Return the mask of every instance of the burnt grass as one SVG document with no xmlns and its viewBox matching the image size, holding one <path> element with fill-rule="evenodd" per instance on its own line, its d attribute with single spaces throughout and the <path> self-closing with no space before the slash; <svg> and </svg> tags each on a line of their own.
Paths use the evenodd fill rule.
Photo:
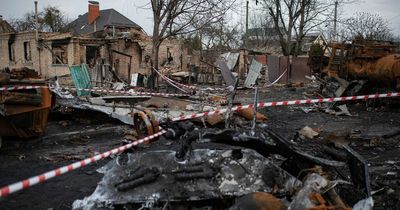
<svg viewBox="0 0 400 210">
<path fill-rule="evenodd" d="M 337 116 L 323 112 L 322 110 L 306 113 L 299 106 L 266 108 L 259 110 L 268 117 L 267 125 L 286 139 L 293 139 L 299 129 L 308 126 L 320 132 L 320 137 L 309 141 L 317 141 L 322 144 L 327 144 L 328 138 L 330 143 L 337 141 L 340 143 L 345 141 L 368 161 L 370 173 L 372 191 L 375 204 L 374 209 L 400 209 L 400 135 L 383 138 L 384 135 L 400 129 L 400 99 L 386 99 L 366 102 L 362 101 L 346 103 L 352 116 Z M 99 152 L 103 152 L 121 145 L 123 138 L 123 133 L 120 128 L 110 132 L 92 133 L 88 135 L 73 135 L 50 137 L 55 134 L 107 127 L 120 126 L 126 130 L 125 125 L 104 115 L 94 112 L 74 110 L 53 111 L 44 136 L 27 140 L 11 138 L 5 139 L 0 152 L 0 185 L 3 186 L 56 168 L 86 158 Z M 91 194 L 103 176 L 95 171 L 111 159 L 106 159 L 22 191 L 18 192 L 0 200 L 0 209 L 70 209 L 74 200 L 83 198 Z M 314 93 L 315 89 L 299 87 L 301 88 L 276 88 L 260 91 L 259 101 L 273 101 L 299 99 L 307 97 L 318 97 Z M 237 99 L 244 104 L 253 102 L 253 90 L 240 90 Z M 356 130 L 357 138 L 351 137 Z M 334 135 L 338 138 L 330 138 Z"/>
</svg>

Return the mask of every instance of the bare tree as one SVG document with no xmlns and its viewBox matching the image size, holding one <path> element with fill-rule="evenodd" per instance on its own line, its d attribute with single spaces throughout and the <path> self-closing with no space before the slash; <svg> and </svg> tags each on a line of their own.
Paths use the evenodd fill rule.
<svg viewBox="0 0 400 210">
<path fill-rule="evenodd" d="M 248 31 L 247 37 L 248 40 L 247 47 L 252 48 L 269 48 L 274 47 L 273 45 L 277 40 L 279 41 L 274 25 L 274 23 L 271 17 L 268 13 L 268 12 L 263 11 L 261 12 L 257 12 L 253 13 L 250 17 L 250 27 Z"/>
<path fill-rule="evenodd" d="M 27 13 L 21 18 L 14 19 L 10 20 L 10 25 L 12 25 L 14 29 L 18 32 L 27 31 L 34 31 L 35 29 L 35 16 L 34 12 L 31 12 Z M 42 28 L 39 28 L 39 30 L 42 30 Z"/>
<path fill-rule="evenodd" d="M 239 47 L 240 41 L 240 33 L 238 29 L 238 25 L 234 26 L 229 25 L 228 20 L 227 22 L 225 18 L 215 23 L 207 25 L 201 29 L 197 32 L 201 38 L 202 47 L 206 50 L 214 49 L 218 49 L 218 51 L 225 51 L 233 49 Z"/>
<path fill-rule="evenodd" d="M 38 13 L 39 31 L 50 32 L 57 32 L 67 25 L 68 20 L 66 16 L 58 7 L 48 6 L 42 11 Z M 10 24 L 14 27 L 16 31 L 35 31 L 35 16 L 34 12 L 27 12 L 22 18 L 11 20 Z"/>
<path fill-rule="evenodd" d="M 152 42 L 152 67 L 158 68 L 159 61 L 158 60 L 159 48 L 162 42 L 169 37 L 170 37 L 193 32 L 202 28 L 211 23 L 219 21 L 225 13 L 233 4 L 235 0 L 151 0 L 151 6 L 153 14 L 154 24 Z M 155 88 L 155 79 L 156 75 L 153 69 L 148 81 L 148 87 Z"/>
<path fill-rule="evenodd" d="M 294 51 L 294 55 L 296 56 L 302 43 L 303 39 L 308 32 L 326 22 L 328 15 L 332 13 L 332 2 L 324 0 L 261 0 L 262 6 L 267 10 L 273 21 L 275 29 L 278 35 L 283 54 L 288 55 Z M 295 48 L 293 51 L 292 39 L 294 38 L 295 42 Z"/>
<path fill-rule="evenodd" d="M 365 12 L 360 12 L 362 13 L 357 13 L 344 21 L 344 35 L 346 40 L 350 40 L 356 37 L 365 39 L 382 40 L 391 40 L 393 37 L 392 30 L 390 29 L 388 21 L 383 18 L 377 14 L 373 14 Z"/>
</svg>

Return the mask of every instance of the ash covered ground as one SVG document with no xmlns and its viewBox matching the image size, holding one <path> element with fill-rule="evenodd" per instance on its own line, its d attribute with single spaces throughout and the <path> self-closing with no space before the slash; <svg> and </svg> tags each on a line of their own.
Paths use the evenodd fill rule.
<svg viewBox="0 0 400 210">
<path fill-rule="evenodd" d="M 352 116 L 338 116 L 318 110 L 306 113 L 300 106 L 265 108 L 258 110 L 268 117 L 267 126 L 287 139 L 292 140 L 301 147 L 313 141 L 321 145 L 332 144 L 348 144 L 369 162 L 370 181 L 375 205 L 373 209 L 399 209 L 400 191 L 400 135 L 396 135 L 400 129 L 400 113 L 398 107 L 400 103 L 399 99 L 385 99 L 366 102 L 361 101 L 346 104 Z M 0 185 L 9 184 L 85 158 L 98 153 L 106 151 L 122 144 L 125 133 L 130 127 L 108 117 L 94 112 L 71 110 L 53 112 L 50 119 L 45 136 L 27 141 L 11 139 L 6 139 L 3 147 L 0 151 Z M 103 175 L 95 171 L 111 160 L 109 158 L 104 160 L 20 192 L 11 195 L 0 201 L 0 209 L 71 209 L 73 202 L 93 193 Z M 299 87 L 301 88 L 276 88 L 260 91 L 259 101 L 273 101 L 297 99 L 302 99 L 306 96 L 315 98 L 314 89 Z M 319 131 L 320 136 L 314 139 L 308 139 L 296 138 L 296 133 L 306 125 Z M 237 98 L 243 103 L 253 102 L 253 92 L 248 90 L 238 92 Z M 152 145 L 147 145 L 139 150 L 144 150 Z M 301 106 L 306 109 L 311 106 Z"/>
</svg>

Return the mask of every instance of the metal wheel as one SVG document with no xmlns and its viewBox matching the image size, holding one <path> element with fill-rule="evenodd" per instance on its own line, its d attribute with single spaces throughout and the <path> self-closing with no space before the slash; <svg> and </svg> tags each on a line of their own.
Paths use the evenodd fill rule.
<svg viewBox="0 0 400 210">
<path fill-rule="evenodd" d="M 148 117 L 144 112 L 141 111 L 136 113 L 135 112 L 133 120 L 134 124 L 133 128 L 135 129 L 137 133 L 139 138 L 154 134 L 153 126 L 152 126 L 151 122 Z"/>
<path fill-rule="evenodd" d="M 144 111 L 148 117 L 151 121 L 151 122 L 153 129 L 154 133 L 155 133 L 159 132 L 160 128 L 159 130 L 159 123 L 155 116 L 154 115 L 150 110 L 144 110 Z"/>
</svg>

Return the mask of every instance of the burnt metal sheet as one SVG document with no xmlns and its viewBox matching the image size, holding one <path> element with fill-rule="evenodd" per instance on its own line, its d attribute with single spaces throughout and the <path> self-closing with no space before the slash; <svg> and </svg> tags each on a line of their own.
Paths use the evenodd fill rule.
<svg viewBox="0 0 400 210">
<path fill-rule="evenodd" d="M 253 86 L 256 82 L 256 81 L 260 74 L 262 68 L 262 64 L 257 61 L 254 58 L 251 63 L 251 64 L 248 75 L 247 76 L 244 85 L 246 86 L 244 87 L 249 87 Z"/>
<path fill-rule="evenodd" d="M 48 88 L 43 88 L 39 89 L 41 100 L 40 105 L 11 104 L 5 104 L 1 107 L 3 107 L 0 118 L 0 136 L 17 136 L 23 138 L 27 138 L 41 135 L 45 130 L 46 125 L 51 106 L 51 98 L 52 96 Z"/>
<path fill-rule="evenodd" d="M 216 63 L 216 66 L 218 66 L 222 74 L 224 80 L 227 86 L 233 86 L 235 82 L 235 80 L 234 76 L 228 66 L 226 62 L 222 60 L 218 60 Z"/>
<path fill-rule="evenodd" d="M 194 201 L 244 195 L 256 191 L 271 191 L 275 189 L 279 192 L 285 192 L 296 183 L 295 178 L 274 164 L 266 158 L 255 152 L 253 150 L 245 149 L 240 150 L 241 158 L 236 157 L 237 150 L 233 149 L 220 150 L 206 149 L 196 149 L 191 152 L 190 158 L 182 161 L 176 158 L 176 151 L 170 150 L 159 150 L 143 152 L 137 152 L 128 155 L 128 161 L 124 164 L 116 164 L 122 162 L 113 160 L 101 169 L 105 174 L 103 178 L 92 195 L 81 200 L 75 201 L 73 205 L 74 209 L 81 209 L 89 207 L 91 205 L 137 203 L 142 203 L 156 199 L 160 201 Z M 135 175 L 138 171 L 147 169 L 156 170 L 161 173 L 158 177 L 147 182 L 141 182 L 128 189 L 124 189 L 124 191 L 118 191 L 115 186 L 122 181 L 126 180 Z M 267 174 L 280 177 L 277 184 L 266 179 Z M 139 178 L 137 181 L 143 180 Z M 195 169 L 200 168 L 204 170 Z"/>
</svg>

